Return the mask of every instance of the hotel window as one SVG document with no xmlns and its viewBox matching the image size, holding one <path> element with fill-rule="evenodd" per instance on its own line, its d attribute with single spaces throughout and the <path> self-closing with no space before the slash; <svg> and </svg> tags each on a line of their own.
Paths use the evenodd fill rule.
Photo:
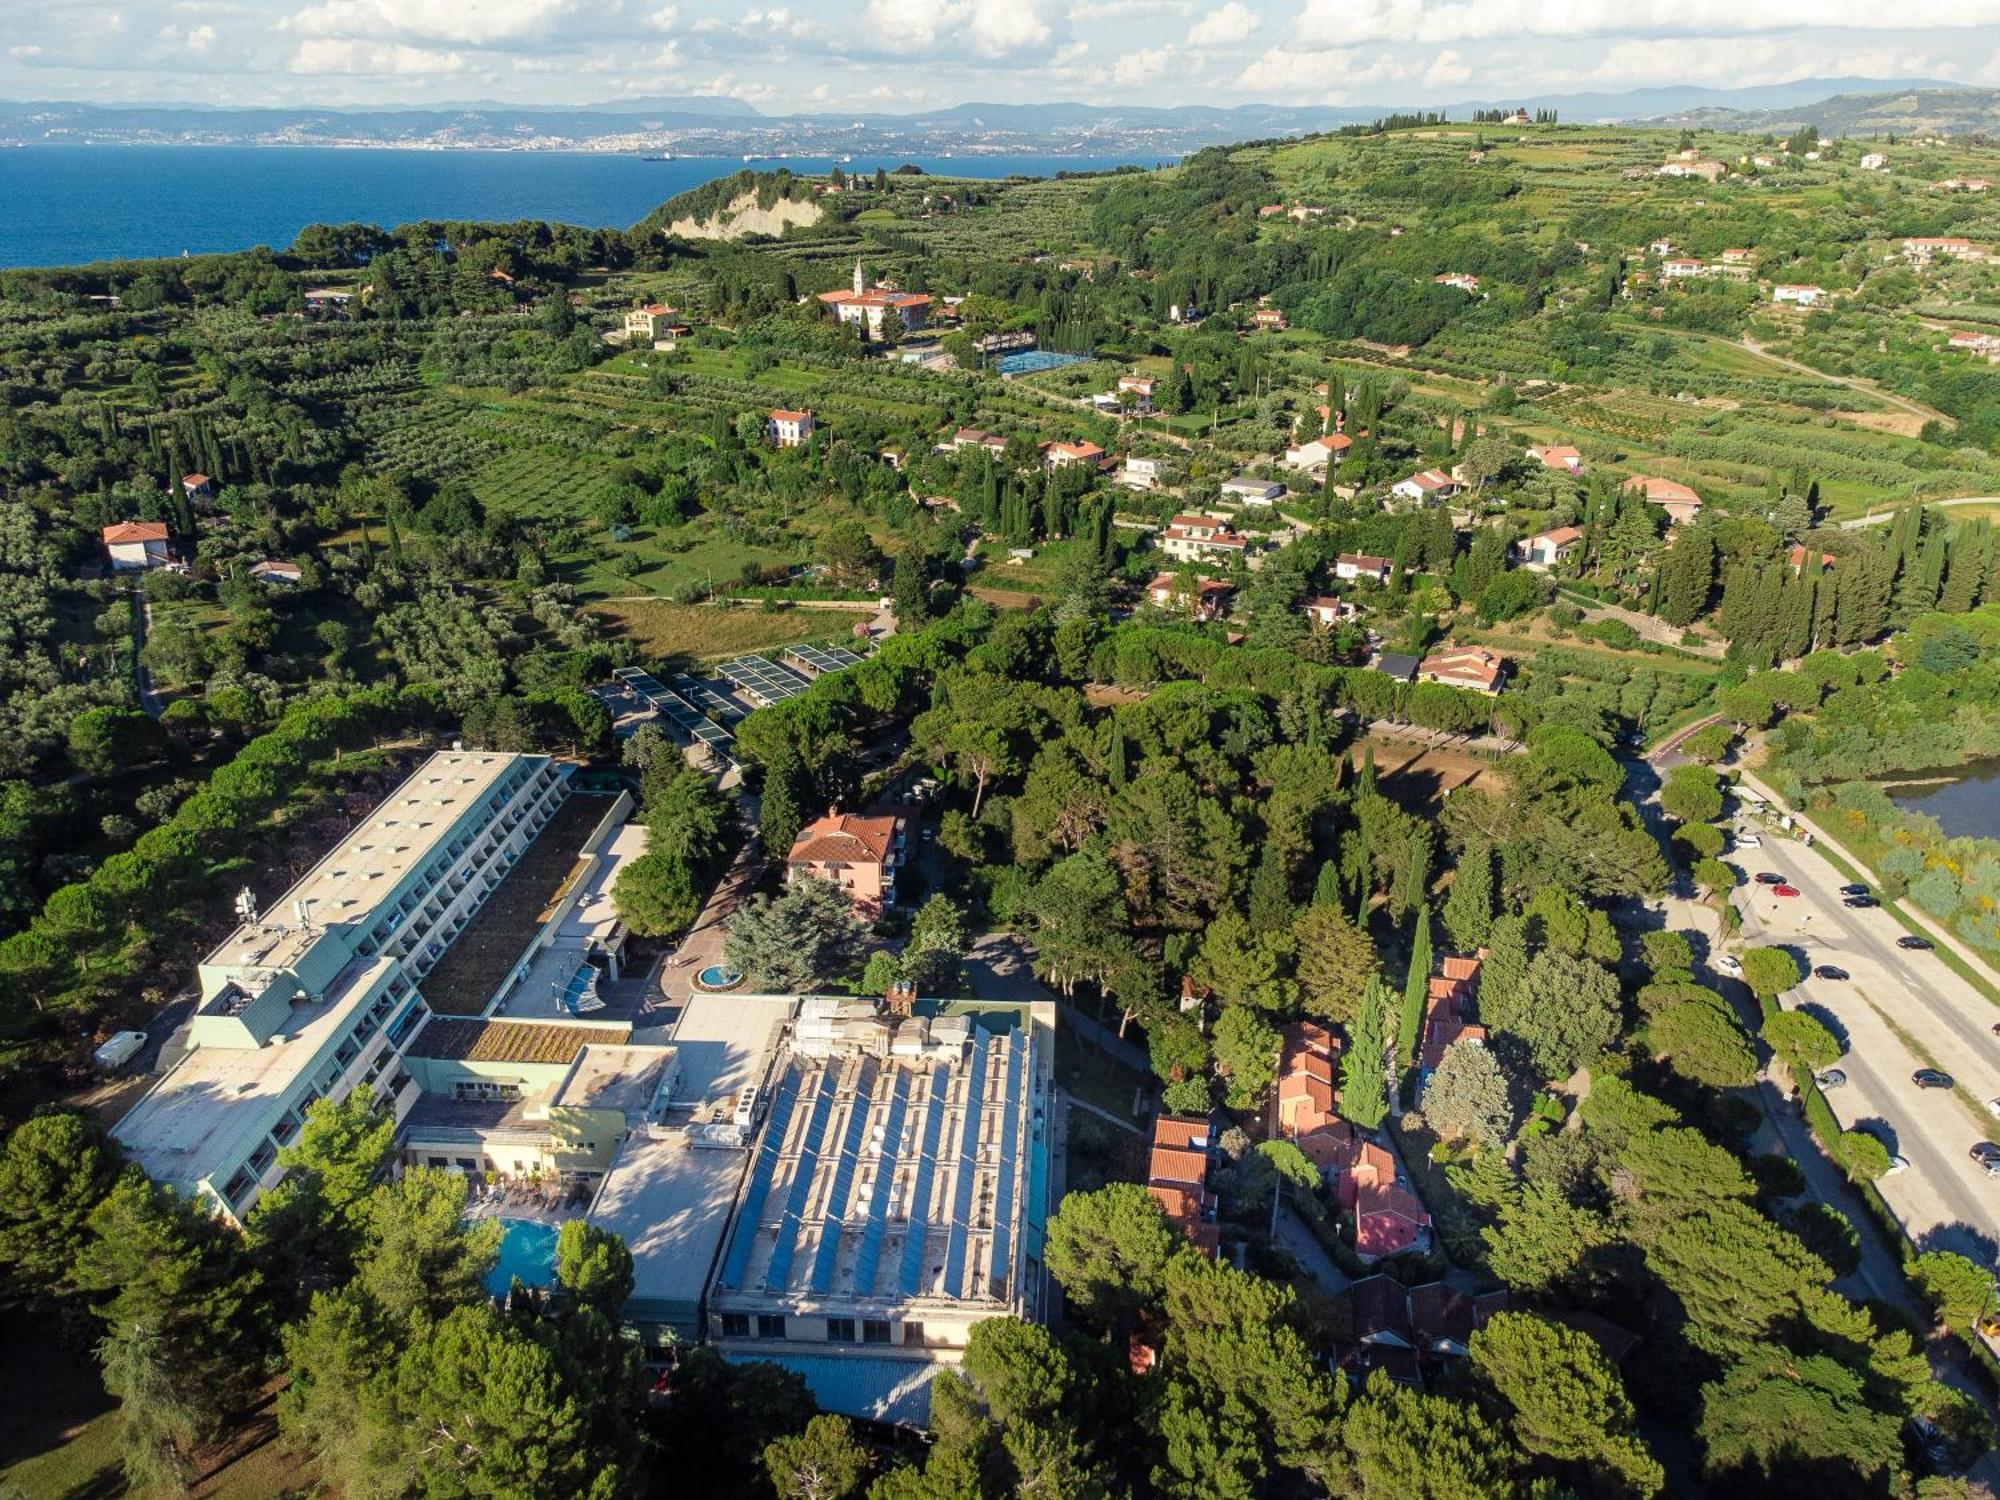
<svg viewBox="0 0 2000 1500">
<path fill-rule="evenodd" d="M 903 1345 L 908 1346 L 922 1346 L 925 1342 L 924 1323 L 905 1320 L 903 1324 Z"/>
<path fill-rule="evenodd" d="M 761 1339 L 786 1339 L 786 1318 L 782 1315 L 757 1315 L 757 1337 Z"/>
<path fill-rule="evenodd" d="M 865 1344 L 888 1345 L 891 1340 L 891 1327 L 889 1321 L 869 1319 L 862 1322 L 862 1340 Z"/>
<path fill-rule="evenodd" d="M 456 1158 L 454 1164 L 459 1170 L 469 1173 L 479 1171 L 479 1164 L 475 1159 L 467 1158 Z"/>
<path fill-rule="evenodd" d="M 427 1157 L 427 1165 L 434 1169 L 445 1169 L 448 1165 L 448 1159 L 442 1156 L 432 1155 Z"/>
<path fill-rule="evenodd" d="M 856 1331 L 855 1320 L 850 1317 L 826 1319 L 827 1341 L 835 1343 L 856 1343 Z"/>
<path fill-rule="evenodd" d="M 722 1337 L 744 1338 L 749 1336 L 749 1315 L 740 1313 L 722 1313 L 720 1319 Z"/>
</svg>

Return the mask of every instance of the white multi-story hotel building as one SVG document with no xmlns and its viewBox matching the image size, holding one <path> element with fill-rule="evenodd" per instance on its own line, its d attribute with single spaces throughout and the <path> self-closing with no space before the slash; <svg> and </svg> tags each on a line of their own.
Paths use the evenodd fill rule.
<svg viewBox="0 0 2000 1500">
<path fill-rule="evenodd" d="M 189 1050 L 121 1120 L 112 1133 L 146 1174 L 237 1219 L 282 1175 L 277 1154 L 294 1140 L 314 1099 L 342 1099 L 362 1083 L 371 1084 L 402 1121 L 420 1092 L 403 1063 L 403 1049 L 429 1016 L 420 983 L 568 795 L 567 774 L 547 757 L 451 750 L 433 755 L 265 914 L 248 919 L 200 965 L 198 1004 L 189 1027 Z"/>
</svg>

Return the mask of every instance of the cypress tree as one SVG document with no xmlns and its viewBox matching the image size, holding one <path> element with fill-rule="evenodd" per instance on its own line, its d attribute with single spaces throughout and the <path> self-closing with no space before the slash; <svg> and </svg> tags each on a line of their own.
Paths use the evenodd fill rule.
<svg viewBox="0 0 2000 1500">
<path fill-rule="evenodd" d="M 1422 1024 L 1433 957 L 1428 903 L 1420 903 L 1417 908 L 1411 956 L 1407 972 L 1397 1038 L 1398 1050 L 1402 1065 L 1407 1068 L 1415 1062 L 1420 1031 Z"/>
<path fill-rule="evenodd" d="M 1339 869 L 1335 860 L 1327 858 L 1320 866 L 1312 899 L 1312 904 L 1338 906 L 1341 898 L 1341 882 Z"/>
<path fill-rule="evenodd" d="M 1376 794 L 1376 770 L 1374 753 L 1372 743 L 1364 744 L 1364 754 L 1360 779 L 1357 785 L 1357 796 L 1368 796 Z"/>
<path fill-rule="evenodd" d="M 1484 942 L 1492 922 L 1493 869 L 1490 847 L 1482 843 L 1468 848 L 1459 862 L 1442 908 L 1442 918 L 1448 939 L 1456 950 L 1470 951 Z"/>
<path fill-rule="evenodd" d="M 1107 773 L 1110 784 L 1114 787 L 1122 787 L 1127 784 L 1129 776 L 1129 748 L 1122 728 L 1114 717 L 1109 751 Z"/>
<path fill-rule="evenodd" d="M 1388 1113 L 1384 1059 L 1386 1048 L 1383 1023 L 1386 999 L 1379 977 L 1370 975 L 1360 1000 L 1348 1047 L 1342 1061 L 1340 1111 L 1358 1130 L 1375 1131 Z"/>
</svg>

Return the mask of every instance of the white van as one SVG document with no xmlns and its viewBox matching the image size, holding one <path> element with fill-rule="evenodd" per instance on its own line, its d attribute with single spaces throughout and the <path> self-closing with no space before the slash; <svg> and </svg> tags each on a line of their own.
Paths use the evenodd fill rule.
<svg viewBox="0 0 2000 1500">
<path fill-rule="evenodd" d="M 1754 834 L 1741 834 L 1736 836 L 1734 843 L 1737 848 L 1761 848 L 1761 838 Z"/>
<path fill-rule="evenodd" d="M 94 1051 L 92 1060 L 101 1069 L 112 1073 L 122 1069 L 144 1046 L 148 1039 L 147 1032 L 140 1030 L 129 1030 L 116 1033 Z"/>
</svg>

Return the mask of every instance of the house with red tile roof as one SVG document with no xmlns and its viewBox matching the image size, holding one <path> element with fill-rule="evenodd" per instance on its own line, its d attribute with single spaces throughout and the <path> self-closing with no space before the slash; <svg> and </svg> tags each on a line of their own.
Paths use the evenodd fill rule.
<svg viewBox="0 0 2000 1500">
<path fill-rule="evenodd" d="M 1351 1164 L 1334 1178 L 1335 1200 L 1342 1210 L 1354 1214 L 1355 1252 L 1363 1261 L 1372 1261 L 1415 1249 L 1427 1248 L 1431 1237 L 1431 1218 L 1421 1201 L 1400 1176 L 1396 1159 L 1389 1149 L 1373 1141 L 1358 1140 Z"/>
<path fill-rule="evenodd" d="M 168 544 L 168 528 L 164 523 L 151 521 L 128 521 L 101 528 L 101 540 L 114 571 L 144 570 L 169 564 L 173 559 Z"/>
<path fill-rule="evenodd" d="M 1300 469 L 1322 469 L 1339 463 L 1352 445 L 1352 439 L 1342 433 L 1332 433 L 1311 438 L 1288 448 L 1284 460 L 1285 466 Z"/>
<path fill-rule="evenodd" d="M 1159 540 L 1160 549 L 1169 557 L 1179 561 L 1207 558 L 1229 558 L 1246 555 L 1247 538 L 1236 532 L 1226 519 L 1201 515 L 1176 515 Z"/>
<path fill-rule="evenodd" d="M 1293 1139 L 1336 1123 L 1337 1082 L 1341 1042 L 1324 1024 L 1306 1018 L 1283 1027 L 1276 1091 L 1277 1122 L 1282 1136 Z"/>
<path fill-rule="evenodd" d="M 1164 609 L 1180 609 L 1199 621 L 1210 621 L 1223 617 L 1235 590 L 1234 585 L 1225 580 L 1197 577 L 1191 594 L 1183 587 L 1181 579 L 1173 573 L 1159 573 L 1147 586 L 1147 596 L 1155 606 Z"/>
<path fill-rule="evenodd" d="M 1572 525 L 1544 531 L 1515 544 L 1514 554 L 1524 568 L 1541 573 L 1569 559 L 1583 536 L 1582 530 Z"/>
<path fill-rule="evenodd" d="M 1360 578 L 1370 578 L 1380 583 L 1386 583 L 1393 571 L 1395 561 L 1391 558 L 1368 554 L 1338 554 L 1335 566 L 1335 576 L 1348 582 Z"/>
<path fill-rule="evenodd" d="M 858 914 L 874 919 L 895 902 L 895 875 L 904 858 L 905 820 L 899 815 L 863 816 L 832 811 L 801 828 L 787 856 L 787 880 L 822 879 L 846 889 Z"/>
<path fill-rule="evenodd" d="M 766 427 L 766 437 L 781 449 L 801 446 L 809 441 L 815 429 L 814 415 L 810 408 L 797 410 L 779 408 L 769 411 Z"/>
<path fill-rule="evenodd" d="M 1005 437 L 972 427 L 963 427 L 956 430 L 950 440 L 941 446 L 949 448 L 953 451 L 960 451 L 969 447 L 983 448 L 997 456 L 1004 453 L 1006 446 Z"/>
<path fill-rule="evenodd" d="M 1285 313 L 1280 309 L 1273 307 L 1262 307 L 1252 313 L 1249 322 L 1254 329 L 1276 331 L 1285 331 L 1289 326 Z"/>
<path fill-rule="evenodd" d="M 1971 241 L 1962 237 L 1917 237 L 1905 239 L 1902 248 L 1904 257 L 1917 264 L 1928 264 L 1940 255 L 1949 255 L 1959 259 L 1985 259 L 1985 252 L 1975 247 Z"/>
<path fill-rule="evenodd" d="M 1450 286 L 1468 294 L 1480 294 L 1481 284 L 1479 277 L 1468 273 L 1444 273 L 1433 276 L 1434 284 Z"/>
<path fill-rule="evenodd" d="M 1699 514 L 1703 503 L 1698 494 L 1686 485 L 1658 476 L 1634 475 L 1625 482 L 1625 489 L 1641 491 L 1645 500 L 1662 508 L 1673 525 L 1692 522 Z"/>
<path fill-rule="evenodd" d="M 1331 626 L 1358 614 L 1357 607 L 1340 599 L 1337 595 L 1320 595 L 1306 600 L 1302 607 L 1303 612 L 1313 624 Z"/>
<path fill-rule="evenodd" d="M 182 489 L 189 499 L 206 498 L 213 494 L 213 479 L 204 473 L 195 472 L 183 475 L 181 481 Z"/>
<path fill-rule="evenodd" d="M 1437 468 L 1421 471 L 1395 483 L 1391 488 L 1392 493 L 1409 500 L 1424 503 L 1449 498 L 1458 493 L 1461 485 L 1449 474 Z"/>
<path fill-rule="evenodd" d="M 1484 1044 L 1489 1033 L 1472 1019 L 1479 975 L 1484 953 L 1469 955 L 1446 955 L 1441 962 L 1439 974 L 1429 977 L 1426 1005 L 1420 1032 L 1419 1081 L 1427 1081 L 1451 1045 L 1464 1039 Z"/>
<path fill-rule="evenodd" d="M 1424 657 L 1418 668 L 1418 679 L 1491 695 L 1499 692 L 1504 681 L 1506 669 L 1505 659 L 1497 653 L 1478 645 L 1449 645 Z"/>
<path fill-rule="evenodd" d="M 1207 1184 L 1209 1153 L 1213 1145 L 1211 1121 L 1202 1117 L 1160 1115 L 1155 1118 L 1149 1146 L 1147 1190 L 1164 1212 L 1198 1250 L 1213 1259 L 1219 1250 L 1219 1228 L 1216 1222 L 1217 1198 Z"/>
<path fill-rule="evenodd" d="M 1423 1369 L 1467 1356 L 1470 1336 L 1510 1303 L 1507 1292 L 1497 1291 L 1473 1296 L 1443 1281 L 1407 1286 L 1384 1273 L 1358 1279 L 1348 1289 L 1353 1343 L 1340 1351 L 1337 1362 L 1351 1375 L 1361 1378 L 1379 1368 L 1405 1383 L 1420 1383 Z"/>
<path fill-rule="evenodd" d="M 1559 469 L 1572 474 L 1580 474 L 1583 470 L 1583 458 L 1579 450 L 1571 446 L 1561 445 L 1532 446 L 1527 450 L 1528 456 L 1550 469 Z"/>
<path fill-rule="evenodd" d="M 818 293 L 819 302 L 833 312 L 838 322 L 865 330 L 865 336 L 872 339 L 881 338 L 885 322 L 893 323 L 899 332 L 921 328 L 928 318 L 933 299 L 926 294 L 908 293 L 883 284 L 869 285 L 862 262 L 857 258 L 850 289 Z"/>
<path fill-rule="evenodd" d="M 1080 443 L 1054 442 L 1043 445 L 1044 466 L 1051 471 L 1074 466 L 1098 466 L 1105 457 L 1105 451 L 1095 443 L 1085 441 Z"/>
<path fill-rule="evenodd" d="M 1802 544 L 1795 544 L 1787 552 L 1787 564 L 1795 576 L 1803 573 L 1812 554 L 1811 550 Z M 1820 552 L 1818 566 L 1822 573 L 1832 568 L 1837 560 L 1833 553 Z"/>
</svg>

